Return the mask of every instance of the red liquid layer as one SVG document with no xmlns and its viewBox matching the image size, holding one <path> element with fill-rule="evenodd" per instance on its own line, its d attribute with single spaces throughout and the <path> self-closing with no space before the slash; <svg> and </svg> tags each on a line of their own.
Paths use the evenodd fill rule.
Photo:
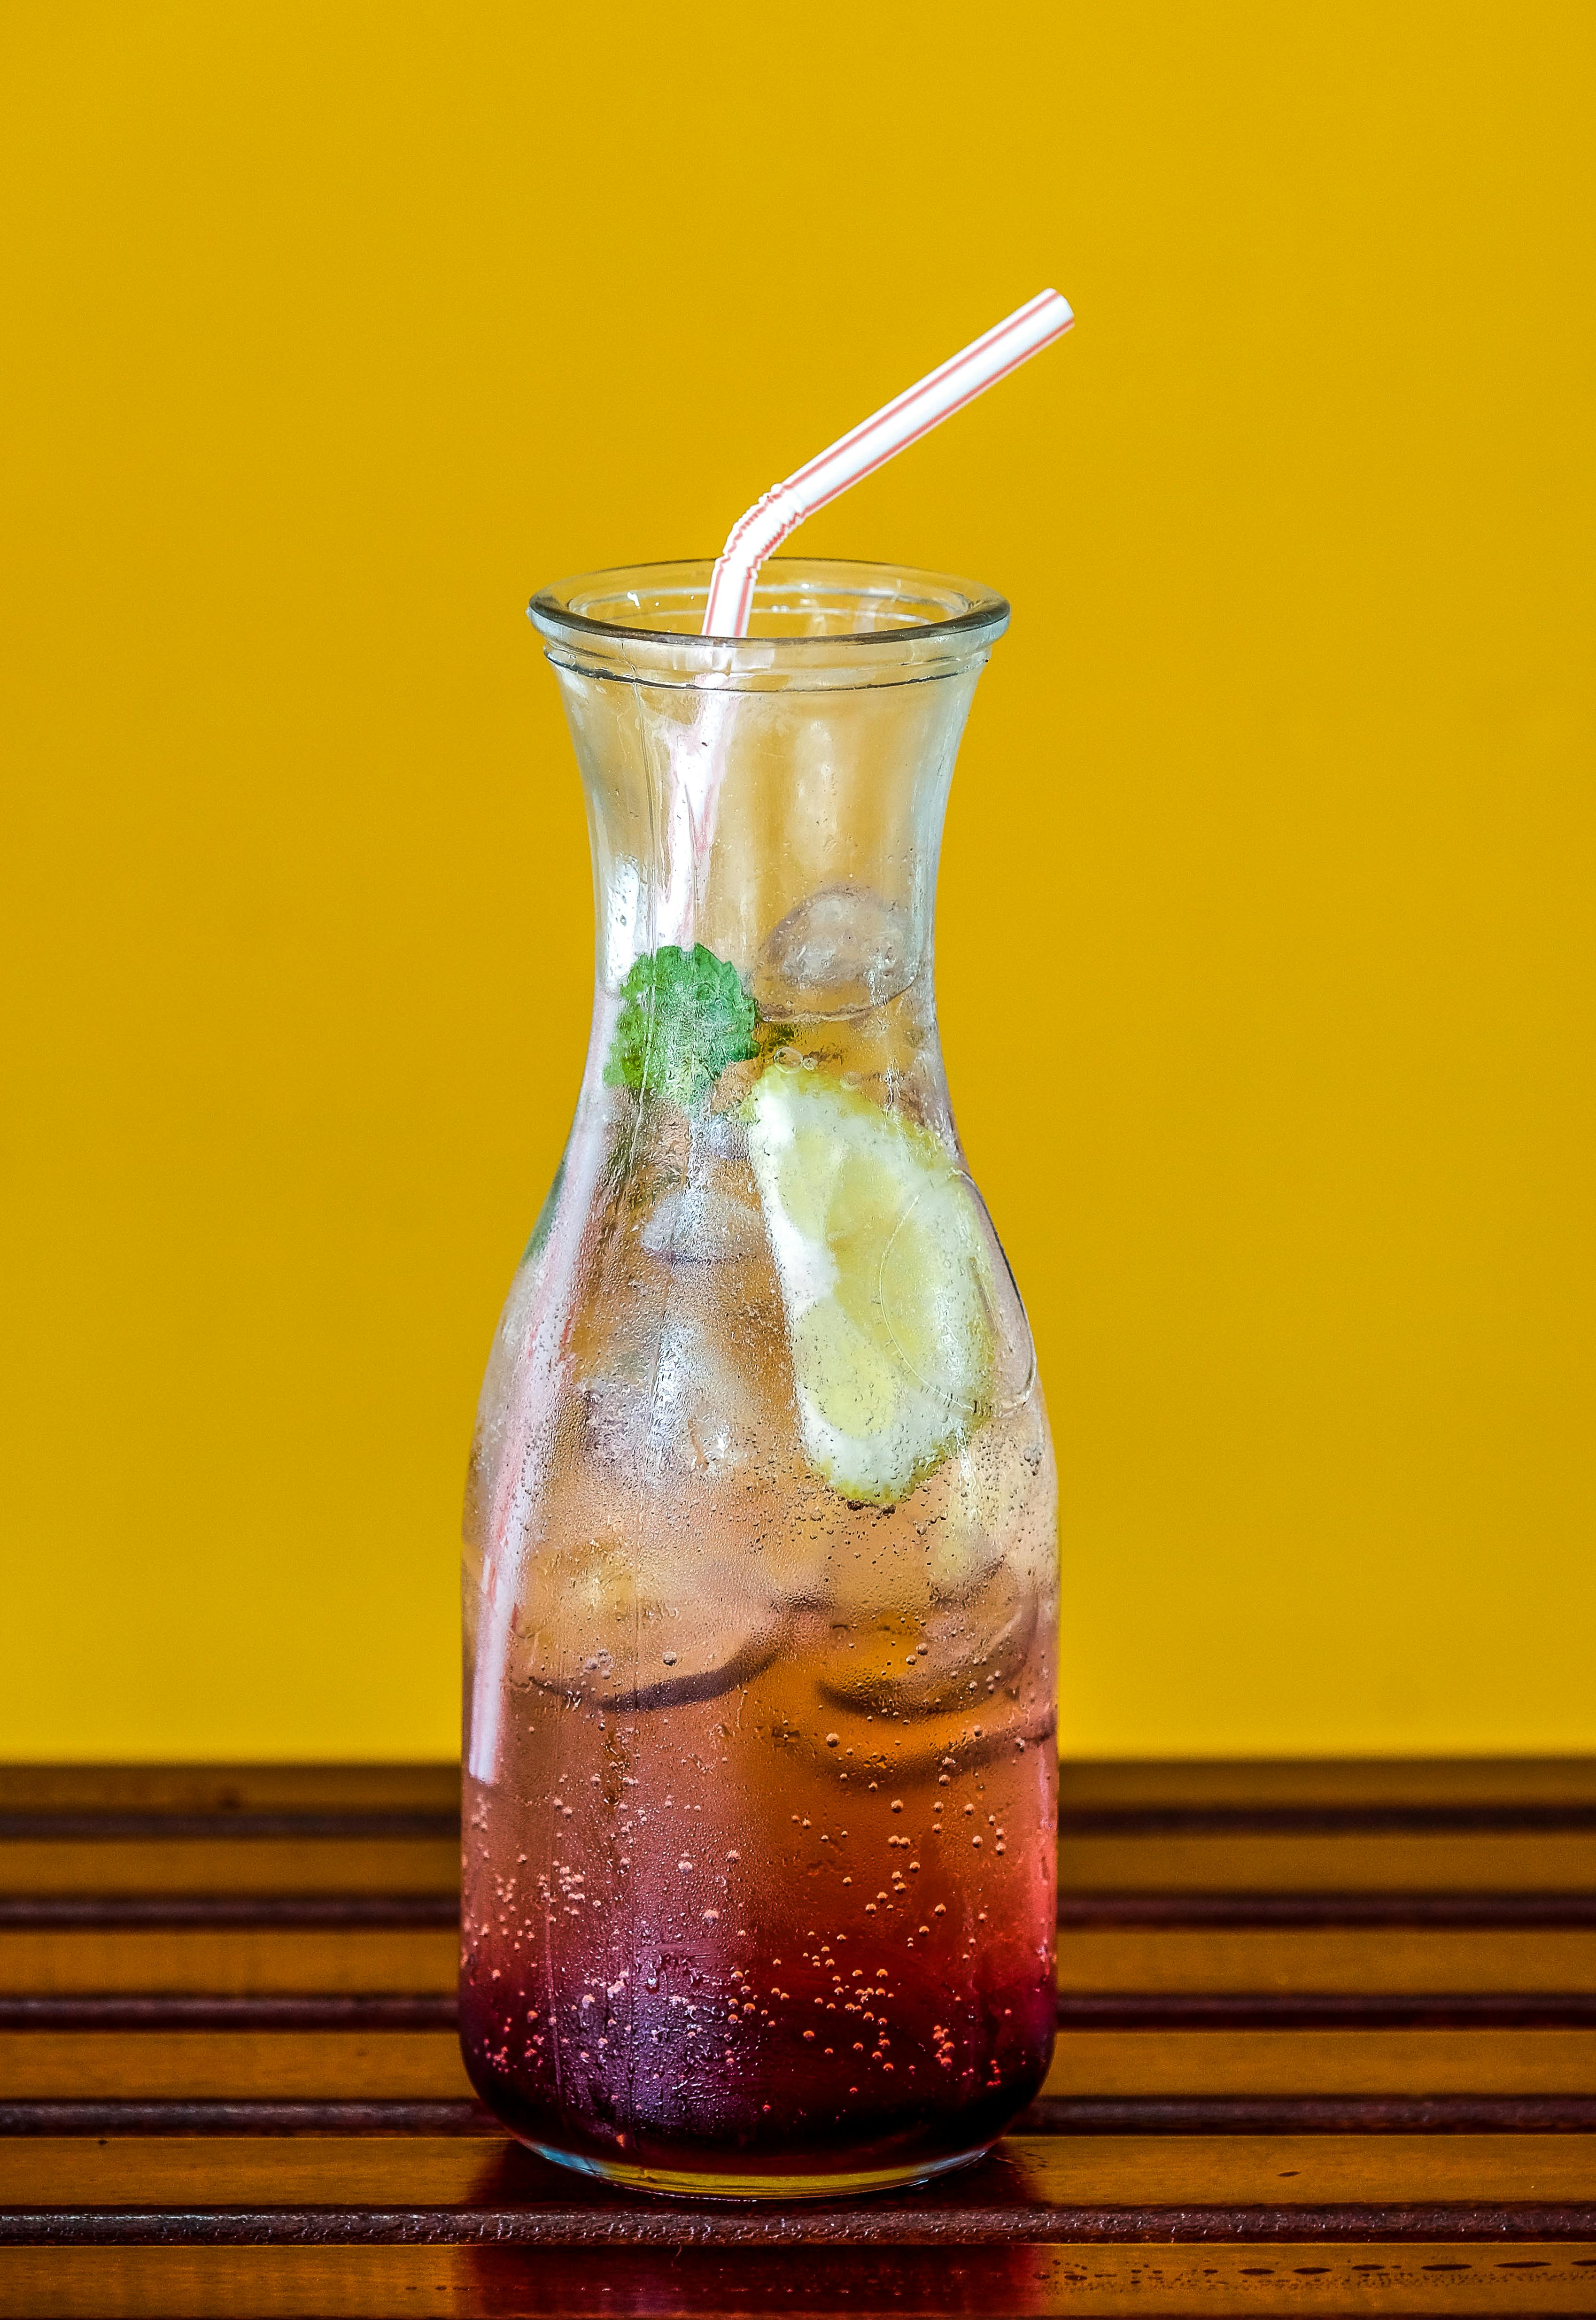
<svg viewBox="0 0 1596 2320">
<path fill-rule="evenodd" d="M 626 1711 L 530 1688 L 506 1703 L 511 1726 L 499 1781 L 467 1787 L 461 2035 L 467 2069 L 484 2100 L 523 2139 L 589 2165 L 739 2179 L 925 2171 L 987 2145 L 1041 2087 L 1053 2045 L 1056 1770 L 1047 1716 L 1051 1666 L 1036 1664 L 984 1704 L 980 1724 L 948 1715 L 865 1714 L 825 1703 L 791 1662 L 718 1699 Z"/>
</svg>

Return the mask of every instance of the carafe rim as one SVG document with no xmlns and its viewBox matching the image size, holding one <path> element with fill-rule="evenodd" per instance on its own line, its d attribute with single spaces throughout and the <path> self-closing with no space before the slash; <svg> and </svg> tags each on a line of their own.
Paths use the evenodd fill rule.
<svg viewBox="0 0 1596 2320">
<path fill-rule="evenodd" d="M 1009 623 L 1010 605 L 996 591 L 954 575 L 897 564 L 839 558 L 775 557 L 761 568 L 749 634 L 741 639 L 706 637 L 699 632 L 713 562 L 708 558 L 663 561 L 595 570 L 556 582 L 535 594 L 527 609 L 551 659 L 657 683 L 756 690 L 801 678 L 866 685 L 935 675 L 982 659 Z"/>
</svg>

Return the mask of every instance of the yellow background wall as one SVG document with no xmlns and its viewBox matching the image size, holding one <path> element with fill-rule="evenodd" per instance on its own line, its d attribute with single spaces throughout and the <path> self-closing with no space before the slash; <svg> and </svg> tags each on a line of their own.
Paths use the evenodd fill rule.
<svg viewBox="0 0 1596 2320">
<path fill-rule="evenodd" d="M 6 1001 L 0 1756 L 441 1755 L 455 1745 L 457 1503 L 477 1379 L 499 1301 L 561 1145 L 585 1035 L 590 911 L 579 797 L 553 689 L 521 612 L 533 585 L 573 568 L 709 550 L 756 492 L 1047 281 L 1078 304 L 1075 336 L 807 529 L 807 549 L 925 561 L 994 582 L 1018 608 L 979 697 L 950 815 L 939 952 L 950 1073 L 966 1141 L 1034 1313 L 1066 1478 L 1065 1745 L 1099 1754 L 1596 1747 L 1592 1262 L 1592 8 L 1578 5 L 938 6 L 877 11 L 140 1 L 5 11 L 4 678 Z"/>
</svg>

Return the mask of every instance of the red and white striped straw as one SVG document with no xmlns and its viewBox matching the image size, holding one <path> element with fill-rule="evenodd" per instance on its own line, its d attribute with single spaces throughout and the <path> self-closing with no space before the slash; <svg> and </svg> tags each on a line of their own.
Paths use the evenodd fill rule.
<svg viewBox="0 0 1596 2320">
<path fill-rule="evenodd" d="M 1075 321 L 1071 307 L 1058 293 L 1047 288 L 766 493 L 734 524 L 712 575 L 703 632 L 707 637 L 746 636 L 758 568 L 802 521 L 935 427 L 1066 332 Z"/>
</svg>

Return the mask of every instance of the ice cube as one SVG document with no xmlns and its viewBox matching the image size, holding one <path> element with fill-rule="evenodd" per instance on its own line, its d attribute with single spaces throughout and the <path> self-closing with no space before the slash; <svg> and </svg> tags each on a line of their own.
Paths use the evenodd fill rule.
<svg viewBox="0 0 1596 2320">
<path fill-rule="evenodd" d="M 1024 1575 L 1002 1563 L 970 1590 L 951 1600 L 931 1600 L 924 1608 L 911 1600 L 885 1605 L 873 1616 L 833 1626 L 830 1646 L 822 1655 L 817 1683 L 823 1697 L 839 1706 L 893 1717 L 922 1717 L 984 1702 L 999 1686 L 1011 1686 L 1025 1663 L 1037 1629 L 1038 1596 Z"/>
<path fill-rule="evenodd" d="M 913 981 L 917 966 L 911 925 L 905 912 L 872 888 L 846 882 L 820 889 L 793 908 L 770 933 L 760 950 L 752 978 L 754 993 L 766 1017 L 836 1018 L 866 1011 L 901 993 Z"/>
<path fill-rule="evenodd" d="M 1054 1485 L 1041 1414 L 1034 1404 L 982 1427 L 924 1483 L 916 1502 L 930 1586 L 938 1598 L 949 1600 L 978 1584 L 1000 1561 L 1025 1572 L 1033 1585 L 1040 1584 L 1052 1556 L 1056 1534 Z"/>
<path fill-rule="evenodd" d="M 777 1654 L 786 1625 L 776 1605 L 743 1568 L 693 1551 L 689 1541 L 679 1553 L 636 1549 L 611 1534 L 540 1552 L 530 1559 L 512 1647 L 513 1680 L 610 1707 L 645 1709 L 703 1702 L 751 1680 Z"/>
<path fill-rule="evenodd" d="M 633 1482 L 674 1473 L 713 1474 L 746 1463 L 758 1448 L 763 1415 L 755 1372 L 718 1349 L 711 1332 L 687 1315 L 669 1318 L 652 1335 L 628 1347 L 612 1347 L 614 1365 L 582 1379 L 587 1455 L 600 1466 Z"/>
<path fill-rule="evenodd" d="M 758 1255 L 766 1246 L 764 1226 L 758 1211 L 719 1185 L 686 1183 L 667 1191 L 656 1203 L 639 1236 L 647 1253 L 679 1264 L 742 1261 Z"/>
</svg>

